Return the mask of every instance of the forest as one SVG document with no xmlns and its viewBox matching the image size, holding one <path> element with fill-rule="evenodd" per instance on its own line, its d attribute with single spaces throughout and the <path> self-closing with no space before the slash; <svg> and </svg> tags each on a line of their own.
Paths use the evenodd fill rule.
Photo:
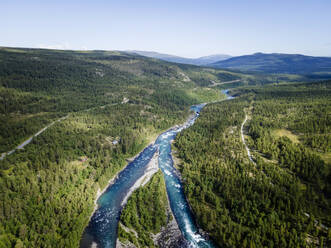
<svg viewBox="0 0 331 248">
<path fill-rule="evenodd" d="M 140 103 L 142 99 L 160 104 L 166 103 L 170 105 L 177 104 L 183 110 L 189 104 L 216 99 L 222 97 L 216 89 L 203 89 L 198 82 L 200 78 L 196 77 L 199 71 L 198 67 L 191 66 L 182 69 L 175 64 L 150 59 L 136 55 L 117 52 L 95 51 L 87 52 L 46 50 L 42 49 L 20 49 L 0 48 L 0 153 L 9 151 L 50 122 L 68 114 L 106 105 L 120 103 L 126 98 L 132 103 Z M 219 74 L 228 72 L 214 70 L 210 72 L 205 72 L 201 77 L 209 80 Z"/>
<path fill-rule="evenodd" d="M 168 214 L 168 202 L 164 179 L 161 171 L 159 170 L 146 185 L 136 190 L 129 199 L 121 214 L 120 225 L 119 223 L 118 231 L 119 241 L 124 242 L 129 241 L 137 247 L 155 247 L 150 234 L 156 234 L 161 231 L 161 227 L 165 227 L 171 217 L 173 216 Z M 134 232 L 129 232 L 124 229 L 123 225 L 128 228 L 132 229 L 137 233 L 136 237 Z"/>
<path fill-rule="evenodd" d="M 189 115 L 189 105 L 204 102 L 215 102 L 223 99 L 220 88 L 231 87 L 236 99 L 207 105 L 194 125 L 179 135 L 173 146 L 182 162 L 178 167 L 182 174 L 185 191 L 198 223 L 220 247 L 281 247 L 330 246 L 331 233 L 325 227 L 330 225 L 330 82 L 287 84 L 289 80 L 298 81 L 302 77 L 247 74 L 238 72 L 170 63 L 121 52 L 93 51 L 63 51 L 57 50 L 0 48 L 0 153 L 8 152 L 55 120 L 67 116 L 33 139 L 30 144 L 0 160 L 0 247 L 77 247 L 84 229 L 94 208 L 95 193 L 102 188 L 126 165 L 128 160 L 138 153 L 161 132 L 185 120 Z M 129 237 L 120 228 L 120 237 L 148 247 L 151 243 L 148 233 L 158 232 L 165 222 L 162 207 L 164 200 L 163 178 L 158 173 L 146 187 L 138 190 L 129 201 L 121 222 L 140 231 L 139 239 Z M 246 115 L 250 117 L 245 127 L 246 139 L 257 165 L 250 163 L 240 137 L 240 126 Z M 151 219 L 146 214 L 146 207 L 140 199 L 151 199 L 150 191 L 152 187 L 160 197 L 153 199 L 158 209 L 147 209 L 158 214 Z M 209 86 L 235 79 L 241 80 L 237 83 L 213 87 Z"/>
<path fill-rule="evenodd" d="M 198 70 L 194 66 L 183 70 L 174 64 L 122 53 L 98 51 L 84 52 L 31 49 L 18 49 L 0 48 L 0 153 L 9 151 L 47 125 L 60 117 L 69 116 L 64 120 L 57 122 L 37 137 L 28 145 L 0 161 L 0 247 L 77 247 L 84 229 L 94 208 L 94 202 L 97 190 L 104 188 L 110 180 L 127 164 L 127 160 L 138 153 L 161 132 L 176 124 L 183 122 L 189 114 L 189 106 L 196 103 L 221 99 L 222 95 L 218 90 L 203 88 L 192 79 L 188 79 L 189 70 Z"/>
<path fill-rule="evenodd" d="M 177 166 L 182 175 L 185 191 L 198 223 L 220 247 L 329 247 L 331 243 L 331 232 L 329 228 L 331 223 L 331 178 L 330 147 L 331 81 L 325 81 L 317 83 L 277 84 L 272 86 L 256 87 L 245 87 L 233 89 L 231 93 L 237 97 L 235 99 L 207 105 L 203 110 L 195 124 L 178 135 L 174 144 L 176 155 L 181 161 Z M 240 136 L 240 130 L 246 114 L 249 120 L 244 127 L 245 138 L 253 155 L 254 163 L 249 160 Z"/>
</svg>

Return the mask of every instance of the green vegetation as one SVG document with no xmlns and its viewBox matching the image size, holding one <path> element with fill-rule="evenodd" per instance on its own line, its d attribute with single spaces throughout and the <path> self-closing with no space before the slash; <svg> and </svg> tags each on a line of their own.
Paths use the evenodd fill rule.
<svg viewBox="0 0 331 248">
<path fill-rule="evenodd" d="M 181 118 L 173 116 L 161 114 L 160 110 L 149 109 L 148 113 L 143 105 L 122 104 L 84 112 L 76 113 L 64 121 L 58 123 L 38 137 L 23 150 L 9 156 L 1 162 L 1 175 L 0 186 L 2 190 L 0 212 L 4 247 L 19 242 L 18 238 L 28 247 L 50 246 L 67 247 L 77 246 L 82 232 L 94 207 L 93 202 L 97 189 L 105 187 L 109 179 L 113 177 L 126 163 L 126 159 L 138 153 L 149 142 L 146 138 L 152 133 L 160 132 L 161 128 L 166 128 Z M 111 144 L 114 137 L 120 137 L 120 142 L 116 145 Z M 19 231 L 23 225 L 27 229 L 23 236 Z M 80 160 L 83 155 L 89 159 L 85 162 Z M 153 116 L 157 117 L 152 121 L 148 120 Z M 144 110 L 144 115 L 139 114 Z"/>
<path fill-rule="evenodd" d="M 293 143 L 299 143 L 300 141 L 298 139 L 298 135 L 293 134 L 291 131 L 284 129 L 276 129 L 271 132 L 272 136 L 273 135 L 277 138 L 282 137 L 286 137 L 290 139 Z"/>
<path fill-rule="evenodd" d="M 120 223 L 118 232 L 119 238 L 121 242 L 129 241 L 138 247 L 154 247 L 154 244 L 151 235 L 160 232 L 162 227 L 166 226 L 169 218 L 167 209 L 168 207 L 168 203 L 164 179 L 161 171 L 158 171 L 145 186 L 136 190 L 129 199 L 121 215 L 121 221 L 127 228 L 132 229 L 136 232 L 137 236 L 132 231 L 127 232 Z"/>
<path fill-rule="evenodd" d="M 221 93 L 221 91 L 217 89 L 207 88 L 196 88 L 188 92 L 188 95 L 194 99 L 196 99 L 206 103 L 208 102 L 217 101 L 221 100 L 225 98 L 225 95 Z"/>
<path fill-rule="evenodd" d="M 285 54 L 273 53 L 269 54 L 259 53 L 254 54 L 235 57 L 225 60 L 214 63 L 211 65 L 217 68 L 228 68 L 240 70 L 245 71 L 257 71 L 267 73 L 281 73 L 300 74 L 307 75 L 312 78 L 318 79 L 326 79 L 331 77 L 330 73 L 331 71 L 331 59 L 327 57 L 316 57 L 308 56 L 297 54 Z"/>
<path fill-rule="evenodd" d="M 331 103 L 331 81 L 313 84 L 302 84 L 235 89 L 233 93 L 239 95 L 236 99 L 219 103 L 207 105 L 194 125 L 177 136 L 175 143 L 178 156 L 182 162 L 179 166 L 183 177 L 185 192 L 199 223 L 210 235 L 220 247 L 329 247 L 331 243 L 331 232 L 324 227 L 331 225 L 331 165 L 322 159 L 328 152 L 330 147 L 329 143 Z M 240 137 L 240 127 L 245 117 L 245 111 L 252 119 L 244 126 L 248 133 L 248 143 L 253 152 L 256 165 L 249 161 Z M 278 130 L 286 130 L 298 138 L 299 143 L 293 143 L 286 135 L 281 137 L 274 134 Z"/>
<path fill-rule="evenodd" d="M 69 115 L 66 119 L 56 123 L 32 141 L 29 145 L 0 161 L 0 247 L 77 247 L 82 233 L 94 208 L 94 198 L 98 189 L 104 188 L 109 180 L 127 163 L 126 159 L 135 155 L 160 132 L 186 119 L 190 105 L 202 102 L 219 100 L 223 97 L 215 90 L 207 87 L 226 80 L 241 79 L 240 85 L 261 85 L 277 82 L 281 84 L 290 79 L 277 77 L 242 73 L 170 63 L 119 52 L 93 51 L 89 52 L 0 48 L 0 153 L 9 151 L 54 120 Z M 235 93 L 242 96 L 234 100 L 207 106 L 194 126 L 178 137 L 176 144 L 183 162 L 182 170 L 187 195 L 200 224 L 220 244 L 226 246 L 282 246 L 286 240 L 288 246 L 312 244 L 317 240 L 329 245 L 324 227 L 318 227 L 315 219 L 330 227 L 330 165 L 330 116 L 330 99 L 328 82 L 314 85 L 302 85 L 255 88 L 243 88 Z M 163 224 L 164 216 L 158 212 L 150 218 L 144 215 L 150 210 L 147 206 L 140 205 L 138 223 L 124 218 L 123 224 L 137 228 L 147 225 L 148 233 L 157 232 Z M 256 168 L 250 164 L 239 138 L 239 128 L 244 116 L 244 107 L 253 119 L 248 124 L 249 144 L 258 163 Z M 285 137 L 275 136 L 275 130 L 286 130 L 299 138 L 299 143 L 295 144 Z M 149 236 L 141 230 L 141 236 L 134 241 L 143 245 L 150 244 Z M 163 185 L 157 175 L 150 186 L 157 190 Z M 151 197 L 148 193 L 142 193 L 138 198 Z M 132 214 L 133 208 L 127 211 Z"/>
<path fill-rule="evenodd" d="M 109 104 L 121 103 L 124 97 L 132 101 L 129 103 L 142 103 L 143 100 L 168 102 L 179 106 L 182 110 L 189 104 L 200 102 L 201 94 L 189 96 L 187 92 L 192 92 L 199 82 L 189 79 L 186 74 L 191 70 L 198 70 L 194 66 L 182 69 L 174 64 L 117 52 L 106 52 L 102 51 L 88 52 L 61 51 L 30 49 L 14 49 L 0 48 L 0 128 L 0 153 L 11 150 L 17 145 L 50 122 L 71 112 L 75 112 Z M 216 94 L 209 95 L 208 100 L 217 100 L 220 96 Z M 201 92 L 199 86 L 196 92 Z"/>
<path fill-rule="evenodd" d="M 77 247 L 81 236 L 94 207 L 94 200 L 97 190 L 104 188 L 109 180 L 127 163 L 126 159 L 135 155 L 160 132 L 174 125 L 184 121 L 189 114 L 188 110 L 190 105 L 204 101 L 220 99 L 220 95 L 204 95 L 205 90 L 195 80 L 186 78 L 190 70 L 197 70 L 196 67 L 181 68 L 174 64 L 117 52 L 94 51 L 84 52 L 29 49 L 16 49 L 0 48 L 0 153 L 8 151 L 54 120 L 67 115 L 67 119 L 56 123 L 36 138 L 22 150 L 19 150 L 0 161 L 0 247 Z M 195 87 L 200 94 L 189 96 Z M 112 144 L 115 139 L 118 143 Z"/>
</svg>

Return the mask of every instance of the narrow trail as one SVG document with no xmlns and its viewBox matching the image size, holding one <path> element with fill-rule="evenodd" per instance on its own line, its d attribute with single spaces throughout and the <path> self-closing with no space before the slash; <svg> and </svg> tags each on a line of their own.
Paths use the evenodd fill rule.
<svg viewBox="0 0 331 248">
<path fill-rule="evenodd" d="M 214 87 L 220 85 L 228 84 L 238 82 L 242 81 L 240 80 L 242 79 L 239 79 L 235 80 L 228 81 L 217 83 L 214 81 L 211 82 L 214 84 L 207 86 L 210 87 Z"/>
<path fill-rule="evenodd" d="M 0 160 L 2 160 L 7 156 L 12 154 L 16 151 L 20 149 L 22 149 L 31 142 L 34 138 L 38 136 L 45 131 L 50 127 L 52 126 L 57 122 L 59 122 L 68 118 L 69 114 L 56 120 L 52 122 L 46 126 L 44 127 L 36 133 L 34 134 L 11 151 L 5 152 L 1 154 Z"/>
<path fill-rule="evenodd" d="M 245 123 L 246 123 L 247 119 L 248 119 L 247 114 L 245 114 L 245 118 L 241 126 L 241 137 L 242 141 L 245 146 L 245 148 L 247 152 L 249 159 L 255 166 L 256 164 L 253 159 L 249 148 L 248 147 L 245 140 L 243 131 Z"/>
<path fill-rule="evenodd" d="M 22 149 L 27 145 L 36 137 L 45 131 L 50 127 L 54 125 L 57 122 L 63 121 L 69 117 L 70 113 L 67 114 L 67 115 L 60 118 L 52 122 L 38 131 L 38 132 L 29 137 L 29 138 L 13 149 L 7 152 L 3 152 L 0 157 L 0 160 L 2 160 L 7 156 L 12 154 L 16 151 Z M 79 111 L 82 112 L 86 112 L 90 111 L 94 109 L 101 108 L 101 109 L 106 107 L 107 106 L 114 106 L 120 104 L 124 104 L 129 102 L 129 99 L 126 98 L 125 97 L 121 103 L 115 103 L 107 104 L 102 106 L 98 106 Z"/>
</svg>

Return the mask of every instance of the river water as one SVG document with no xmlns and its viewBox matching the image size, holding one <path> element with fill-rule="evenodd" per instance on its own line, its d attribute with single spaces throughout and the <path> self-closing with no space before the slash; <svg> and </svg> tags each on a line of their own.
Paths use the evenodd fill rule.
<svg viewBox="0 0 331 248">
<path fill-rule="evenodd" d="M 116 247 L 117 231 L 118 222 L 120 217 L 121 207 L 123 201 L 131 188 L 139 178 L 143 176 L 145 170 L 148 163 L 151 159 L 156 151 L 159 150 L 159 159 L 158 157 L 159 166 L 163 173 L 165 179 L 166 187 L 171 209 L 174 215 L 178 225 L 186 241 L 183 247 L 214 247 L 213 244 L 198 233 L 198 228 L 194 220 L 194 218 L 184 194 L 182 185 L 177 171 L 173 166 L 173 162 L 171 154 L 171 143 L 179 132 L 193 124 L 198 117 L 200 111 L 206 104 L 201 104 L 190 107 L 196 113 L 183 125 L 171 129 L 161 134 L 157 139 L 154 144 L 149 146 L 136 157 L 124 170 L 120 172 L 114 184 L 108 187 L 106 191 L 100 196 L 97 202 L 98 208 L 93 215 L 89 223 L 84 232 L 80 245 L 81 248 L 91 247 L 94 243 L 97 247 L 110 248 Z M 227 94 L 227 90 L 222 92 Z"/>
<path fill-rule="evenodd" d="M 145 169 L 147 165 L 157 150 L 156 145 L 150 145 L 141 152 L 139 156 L 134 159 L 124 170 L 120 172 L 114 183 L 110 186 L 107 189 L 99 198 L 97 202 L 98 204 L 98 208 L 93 215 L 87 227 L 84 232 L 80 245 L 80 247 L 90 247 L 94 242 L 98 245 L 97 247 L 116 247 L 117 231 L 117 227 L 120 216 L 121 207 L 122 203 L 130 189 L 141 176 L 143 176 Z"/>
<path fill-rule="evenodd" d="M 207 240 L 202 236 L 198 233 L 198 229 L 188 203 L 184 194 L 183 189 L 177 170 L 173 166 L 173 162 L 171 154 L 171 144 L 174 139 L 179 132 L 188 127 L 191 126 L 199 115 L 200 110 L 204 107 L 204 104 L 194 106 L 190 108 L 196 112 L 196 115 L 184 125 L 180 127 L 173 130 L 168 131 L 160 135 L 156 141 L 159 148 L 159 166 L 163 173 L 165 179 L 166 187 L 171 209 L 174 215 L 178 225 L 186 241 L 186 244 L 183 244 L 183 247 L 214 247 L 211 242 Z"/>
</svg>

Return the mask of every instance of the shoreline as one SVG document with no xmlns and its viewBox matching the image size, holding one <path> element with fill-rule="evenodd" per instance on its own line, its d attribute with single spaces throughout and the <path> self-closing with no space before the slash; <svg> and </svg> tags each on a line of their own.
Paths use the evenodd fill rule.
<svg viewBox="0 0 331 248">
<path fill-rule="evenodd" d="M 172 161 L 173 163 L 173 168 L 175 169 L 175 173 L 178 177 L 183 188 L 184 188 L 185 182 L 184 184 L 184 180 L 180 171 L 180 164 L 182 161 L 181 159 L 177 157 L 178 150 L 174 147 L 173 143 L 175 142 L 175 138 L 171 143 L 171 153 L 170 151 Z M 186 194 L 184 194 L 185 199 L 192 214 L 193 218 L 193 220 L 197 228 L 197 233 L 207 241 L 211 241 L 213 244 L 213 240 L 207 231 L 204 231 L 197 221 L 197 217 L 194 212 L 192 207 L 188 199 Z M 207 103 L 206 102 L 201 110 L 207 105 L 209 104 L 222 102 L 228 100 L 234 99 L 234 97 L 230 96 L 225 91 L 226 98 L 221 100 Z M 180 229 L 179 229 L 181 233 L 182 236 L 184 236 Z M 170 210 L 172 212 L 171 207 Z M 176 223 L 178 225 L 177 220 Z M 169 197 L 168 200 L 169 202 Z M 174 217 L 173 213 L 172 214 Z"/>
<path fill-rule="evenodd" d="M 155 133 L 152 137 L 150 142 L 138 153 L 134 156 L 126 159 L 127 163 L 123 168 L 119 171 L 110 179 L 105 187 L 101 190 L 99 186 L 94 201 L 94 207 L 92 212 L 90 215 L 87 223 L 82 234 L 83 236 L 87 226 L 88 226 L 92 218 L 99 206 L 97 202 L 102 195 L 116 180 L 121 172 L 127 167 L 129 163 L 133 162 L 144 150 L 146 148 L 151 145 L 155 144 L 156 141 L 158 137 L 164 133 L 178 128 L 184 125 L 194 118 L 195 116 L 195 111 L 190 109 L 189 108 L 188 114 L 189 112 L 187 119 L 183 122 L 175 125 L 159 133 Z M 142 177 L 138 179 L 134 185 L 131 188 L 128 193 L 128 196 L 126 196 L 121 204 L 123 209 L 129 197 L 135 189 L 139 188 L 142 185 L 140 185 L 136 188 L 132 190 L 131 189 L 136 185 L 138 181 L 144 179 L 146 176 L 146 172 L 148 173 L 149 164 L 151 163 L 155 155 L 159 153 L 156 151 L 146 168 Z M 156 173 L 159 168 L 158 165 L 158 155 L 157 157 L 157 170 L 151 175 L 146 183 L 148 182 L 153 174 Z M 92 242 L 92 246 L 94 245 Z"/>
<path fill-rule="evenodd" d="M 184 194 L 186 201 L 191 212 L 193 216 L 194 222 L 197 227 L 198 231 L 196 232 L 199 234 L 208 241 L 212 241 L 213 243 L 213 239 L 210 236 L 208 232 L 203 230 L 203 229 L 199 224 L 197 221 L 197 217 L 194 212 L 192 207 L 186 194 Z M 173 147 L 171 147 L 171 155 L 173 162 L 173 166 L 175 170 L 175 172 L 179 179 L 184 190 L 184 187 L 185 181 L 183 178 L 180 171 L 180 166 L 179 162 L 183 161 L 173 153 Z"/>
<path fill-rule="evenodd" d="M 88 223 L 90 222 L 95 212 L 98 208 L 99 207 L 97 202 L 100 197 L 116 180 L 121 172 L 127 167 L 129 163 L 133 162 L 144 150 L 146 148 L 151 145 L 155 144 L 156 141 L 158 137 L 164 133 L 183 125 L 192 118 L 194 117 L 194 113 L 193 113 L 191 114 L 190 114 L 185 122 L 181 124 L 177 124 L 157 134 L 153 135 L 152 139 L 139 153 L 132 157 L 126 159 L 127 163 L 123 168 L 119 171 L 110 179 L 105 187 L 101 191 L 100 187 L 99 187 L 94 200 L 94 207 L 93 211 L 90 216 L 89 219 Z M 145 177 L 146 171 L 142 177 Z M 151 162 L 154 157 L 153 155 L 153 157 L 149 163 Z M 88 224 L 87 224 L 84 229 L 86 228 Z M 141 178 L 137 179 L 140 180 Z M 159 151 L 155 152 L 158 153 L 158 152 Z"/>
<path fill-rule="evenodd" d="M 144 150 L 146 148 L 149 146 L 154 144 L 156 140 L 155 138 L 155 140 L 150 142 L 147 146 L 144 147 L 144 149 L 134 156 L 130 158 L 126 159 L 126 160 L 128 163 L 119 171 L 109 180 L 107 184 L 103 189 L 104 190 L 100 190 L 100 187 L 99 187 L 94 200 L 94 207 L 93 211 L 90 216 L 89 219 L 88 224 L 91 220 L 91 219 L 98 208 L 99 206 L 97 202 L 101 196 L 109 187 L 113 185 L 121 172 L 127 167 L 129 163 L 133 162 Z M 144 175 L 142 176 L 145 176 L 145 172 Z M 138 181 L 140 179 L 139 177 Z"/>
<path fill-rule="evenodd" d="M 168 193 L 166 189 L 166 184 L 165 186 L 167 201 L 167 208 L 166 210 L 168 214 L 168 216 L 171 216 L 172 220 L 167 222 L 166 226 L 162 227 L 161 231 L 153 236 L 153 241 L 155 245 L 157 245 L 165 247 L 171 247 L 171 245 L 175 243 L 178 244 L 185 242 L 185 238 L 179 227 L 176 219 L 171 208 Z M 170 238 L 169 234 L 171 234 Z"/>
<path fill-rule="evenodd" d="M 123 208 L 126 204 L 129 198 L 134 191 L 140 187 L 145 185 L 151 178 L 159 169 L 158 164 L 158 158 L 159 154 L 158 151 L 156 151 L 151 159 L 148 163 L 144 171 L 144 173 L 135 183 L 129 190 L 125 196 L 121 203 L 121 207 Z"/>
<path fill-rule="evenodd" d="M 123 209 L 133 192 L 139 188 L 144 186 L 145 184 L 149 182 L 153 175 L 159 171 L 158 160 L 159 155 L 158 151 L 156 151 L 151 159 L 148 163 L 144 171 L 144 173 L 135 183 L 129 190 L 125 196 L 121 203 L 121 208 Z M 136 247 L 132 244 L 128 245 L 121 242 L 120 241 L 118 237 L 117 236 L 116 243 L 116 248 L 131 248 Z M 119 220 L 119 225 L 123 225 L 125 229 L 126 228 L 128 228 L 122 224 Z"/>
<path fill-rule="evenodd" d="M 83 237 L 86 228 L 89 224 L 92 218 L 99 206 L 97 202 L 102 195 L 108 188 L 114 184 L 117 179 L 119 175 L 128 165 L 130 163 L 143 152 L 145 148 L 155 143 L 155 142 L 151 141 L 147 146 L 145 146 L 143 150 L 138 153 L 138 154 L 131 158 L 129 159 L 133 159 L 130 161 L 108 181 L 107 185 L 106 185 L 101 192 L 100 187 L 98 189 L 95 200 L 94 201 L 94 207 L 93 211 L 90 216 L 87 224 L 84 228 L 82 235 Z M 145 173 L 151 172 L 153 168 L 150 164 L 155 161 L 152 160 L 159 157 L 155 155 L 157 154 L 158 156 L 158 151 L 156 151 L 152 158 L 147 165 L 143 175 L 136 182 L 129 190 L 127 194 L 123 200 L 121 204 L 122 209 L 133 192 L 135 190 L 141 186 L 141 182 L 137 185 L 136 186 L 137 182 L 141 181 L 144 183 L 144 179 L 149 175 Z M 93 241 L 91 244 L 90 248 L 97 248 L 97 244 Z M 158 168 L 158 162 L 157 164 L 157 169 L 154 173 L 150 175 L 148 179 L 145 183 L 146 183 L 151 179 L 152 175 L 157 172 Z"/>
<path fill-rule="evenodd" d="M 169 197 L 166 191 L 167 204 L 166 205 L 166 210 L 168 218 L 166 225 L 161 228 L 160 232 L 155 234 L 151 233 L 151 237 L 153 241 L 154 245 L 158 245 L 161 247 L 178 247 L 172 245 L 177 244 L 181 244 L 185 242 L 185 238 L 180 230 L 175 217 L 171 209 L 170 204 Z M 153 156 L 146 169 L 146 173 L 140 178 L 137 181 L 131 188 L 128 193 L 125 197 L 122 203 L 122 207 L 124 207 L 132 193 L 137 189 L 147 184 L 155 173 L 161 170 L 158 165 L 158 161 L 159 155 L 157 151 Z M 116 244 L 116 248 L 132 248 L 136 246 L 130 242 L 126 243 L 122 243 L 117 236 Z M 119 222 L 119 224 L 124 226 L 124 228 L 127 228 L 123 223 Z M 135 232 L 135 228 L 130 230 Z"/>
<path fill-rule="evenodd" d="M 140 187 L 145 185 L 151 178 L 159 169 L 158 163 L 159 151 L 157 150 L 147 165 L 143 175 L 139 178 L 129 190 L 125 196 L 121 203 L 122 209 L 126 204 L 129 198 L 134 191 Z M 155 144 L 156 140 L 160 136 L 164 133 L 174 130 L 185 127 L 188 123 L 196 117 L 196 112 L 190 108 L 188 116 L 184 122 L 175 125 L 157 134 L 153 135 L 152 141 L 147 144 L 143 149 L 143 150 L 136 155 L 130 158 L 126 159 L 128 163 L 132 162 L 142 153 L 144 149 L 151 145 Z M 107 186 L 101 192 L 98 189 L 97 197 L 94 202 L 95 203 L 95 207 L 91 215 L 90 220 L 95 212 L 97 210 L 98 206 L 97 202 L 99 198 L 116 180 L 119 174 L 126 168 L 128 164 L 124 168 L 119 171 L 109 182 Z M 181 234 L 177 238 L 181 239 L 185 239 L 179 227 L 175 217 L 170 206 L 170 203 L 168 193 L 167 194 L 167 198 L 169 210 L 173 218 L 170 224 L 177 231 Z M 176 173 L 180 180 L 183 185 L 181 175 L 176 168 Z M 200 103 L 205 106 L 209 103 Z M 192 210 L 190 204 L 189 206 L 192 213 Z M 118 236 L 116 242 L 118 245 Z M 204 235 L 199 231 L 202 236 Z M 187 197 L 186 200 L 188 202 Z"/>
</svg>

